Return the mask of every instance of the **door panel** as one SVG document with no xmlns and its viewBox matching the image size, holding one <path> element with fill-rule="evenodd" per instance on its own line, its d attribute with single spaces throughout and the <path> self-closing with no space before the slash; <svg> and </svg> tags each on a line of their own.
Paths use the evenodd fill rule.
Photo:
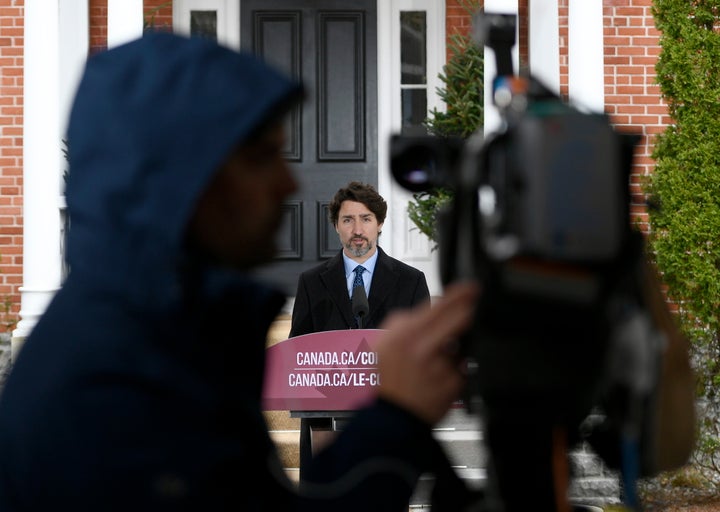
<svg viewBox="0 0 720 512">
<path fill-rule="evenodd" d="M 307 100 L 293 111 L 286 121 L 288 137 L 286 156 L 295 170 L 301 189 L 285 206 L 285 221 L 278 240 L 279 254 L 273 263 L 259 270 L 260 275 L 282 287 L 288 295 L 294 295 L 299 272 L 339 252 L 340 246 L 337 235 L 327 219 L 327 205 L 337 190 L 353 179 L 377 185 L 376 0 L 244 0 L 241 5 L 241 45 L 286 73 L 304 82 L 307 88 Z"/>
</svg>

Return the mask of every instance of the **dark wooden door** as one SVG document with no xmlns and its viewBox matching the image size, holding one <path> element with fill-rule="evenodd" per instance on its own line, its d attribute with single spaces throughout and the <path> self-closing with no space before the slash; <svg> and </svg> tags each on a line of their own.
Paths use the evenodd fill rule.
<svg viewBox="0 0 720 512">
<path fill-rule="evenodd" d="M 300 191 L 286 205 L 286 218 L 278 242 L 279 254 L 273 263 L 259 270 L 259 274 L 281 286 L 288 295 L 295 295 L 298 273 L 338 253 L 340 246 L 337 235 L 327 219 L 327 205 L 337 190 L 353 179 L 377 185 L 377 143 L 376 0 L 243 0 L 241 4 L 241 44 L 244 49 L 252 51 L 283 71 L 307 84 L 307 100 L 293 111 L 287 122 L 288 141 L 286 151 L 300 184 Z"/>
</svg>

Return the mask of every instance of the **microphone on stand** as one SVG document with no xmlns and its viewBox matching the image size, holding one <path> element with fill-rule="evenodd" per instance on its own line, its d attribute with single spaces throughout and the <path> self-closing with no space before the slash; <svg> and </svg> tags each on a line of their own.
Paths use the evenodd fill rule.
<svg viewBox="0 0 720 512">
<path fill-rule="evenodd" d="M 358 322 L 358 328 L 363 329 L 363 319 L 369 310 L 369 305 L 368 300 L 364 286 L 354 286 L 352 293 L 352 311 Z"/>
</svg>

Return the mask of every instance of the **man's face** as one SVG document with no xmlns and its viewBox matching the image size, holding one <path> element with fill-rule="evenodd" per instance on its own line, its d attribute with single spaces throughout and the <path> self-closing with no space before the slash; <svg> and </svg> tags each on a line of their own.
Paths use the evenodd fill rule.
<svg viewBox="0 0 720 512">
<path fill-rule="evenodd" d="M 282 221 L 282 201 L 297 190 L 298 185 L 282 153 L 285 137 L 282 125 L 278 124 L 240 147 L 225 161 L 200 199 L 189 227 L 190 241 L 213 260 L 238 268 L 247 268 L 271 260 L 276 250 L 275 238 Z"/>
<path fill-rule="evenodd" d="M 342 203 L 339 211 L 337 223 L 335 227 L 346 255 L 355 260 L 364 261 L 375 253 L 378 239 L 382 226 L 377 220 L 376 216 L 363 203 L 347 200 Z"/>
</svg>

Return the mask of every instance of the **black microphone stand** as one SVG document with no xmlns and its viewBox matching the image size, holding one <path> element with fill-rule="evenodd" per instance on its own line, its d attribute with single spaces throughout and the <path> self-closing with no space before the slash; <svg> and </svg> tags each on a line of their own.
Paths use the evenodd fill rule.
<svg viewBox="0 0 720 512">
<path fill-rule="evenodd" d="M 364 286 L 355 286 L 352 292 L 352 296 L 351 300 L 352 304 L 352 310 L 353 314 L 357 320 L 359 329 L 363 329 L 363 320 L 369 309 L 369 305 L 367 295 Z"/>
</svg>

